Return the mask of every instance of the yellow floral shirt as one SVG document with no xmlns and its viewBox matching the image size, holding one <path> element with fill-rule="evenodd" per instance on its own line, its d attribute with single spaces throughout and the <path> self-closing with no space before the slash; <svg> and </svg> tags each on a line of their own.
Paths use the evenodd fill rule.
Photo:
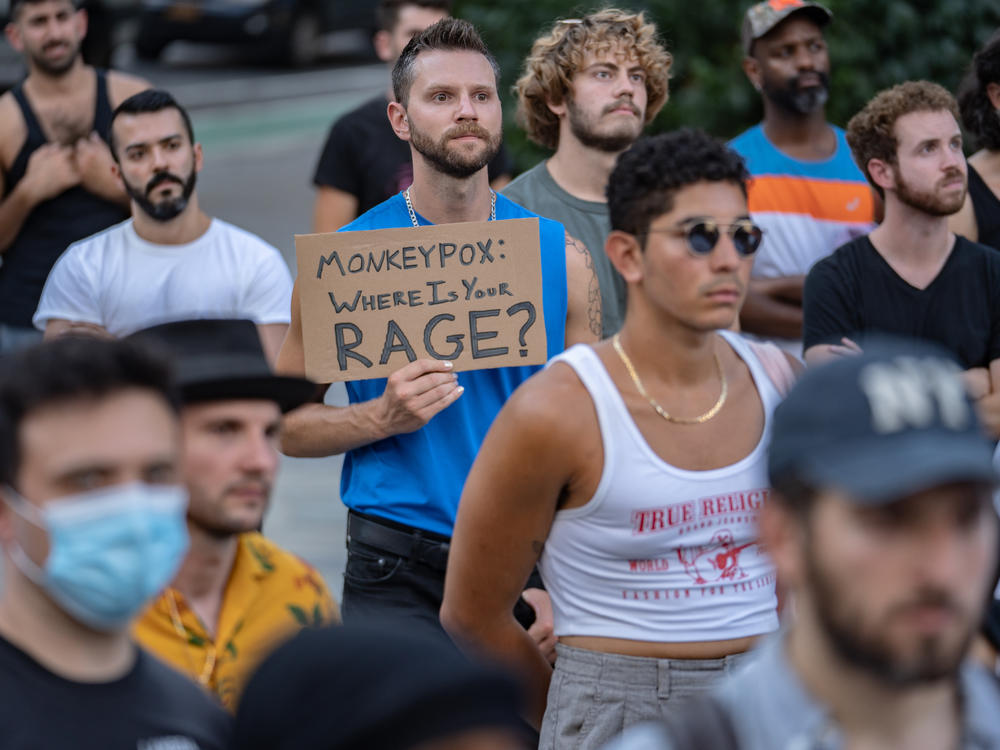
<svg viewBox="0 0 1000 750">
<path fill-rule="evenodd" d="M 241 534 L 231 574 L 221 604 L 217 631 L 214 639 L 180 592 L 167 588 L 134 623 L 133 635 L 143 647 L 214 692 L 226 708 L 233 712 L 248 679 L 261 661 L 278 645 L 303 627 L 331 624 L 339 621 L 339 611 L 320 574 L 302 560 L 278 547 L 258 533 Z"/>
</svg>

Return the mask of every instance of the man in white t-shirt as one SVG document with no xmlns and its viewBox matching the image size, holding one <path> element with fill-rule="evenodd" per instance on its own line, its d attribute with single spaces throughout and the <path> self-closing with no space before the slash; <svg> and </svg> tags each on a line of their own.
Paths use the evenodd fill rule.
<svg viewBox="0 0 1000 750">
<path fill-rule="evenodd" d="M 202 212 L 194 186 L 203 161 L 201 144 L 195 143 L 189 117 L 171 95 L 161 90 L 147 90 L 125 100 L 113 113 L 111 123 L 112 171 L 130 197 L 132 218 L 70 246 L 55 265 L 45 285 L 33 322 L 48 338 L 73 331 L 119 336 L 159 323 L 191 318 L 248 318 L 257 324 L 269 361 L 273 364 L 290 319 L 291 276 L 279 252 L 256 236 Z"/>
</svg>

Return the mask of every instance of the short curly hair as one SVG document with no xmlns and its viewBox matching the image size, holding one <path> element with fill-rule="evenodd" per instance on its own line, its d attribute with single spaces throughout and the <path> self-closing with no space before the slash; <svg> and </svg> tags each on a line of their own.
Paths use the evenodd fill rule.
<svg viewBox="0 0 1000 750">
<path fill-rule="evenodd" d="M 746 197 L 750 177 L 742 157 L 719 140 L 699 130 L 684 129 L 642 138 L 619 156 L 609 179 L 607 193 L 611 229 L 635 235 L 644 249 L 650 223 L 656 218 L 672 210 L 674 195 L 683 188 L 702 181 L 731 183 L 739 187 Z"/>
<path fill-rule="evenodd" d="M 894 130 L 895 124 L 900 117 L 916 112 L 949 111 L 958 121 L 959 113 L 954 97 L 941 85 L 927 81 L 908 81 L 880 92 L 871 100 L 848 123 L 846 137 L 855 160 L 874 189 L 884 198 L 884 191 L 871 177 L 867 165 L 870 159 L 878 159 L 893 165 L 897 164 L 898 143 Z"/>
<path fill-rule="evenodd" d="M 668 84 L 672 57 L 660 41 L 655 24 L 646 20 L 643 13 L 630 13 L 614 8 L 607 8 L 578 19 L 558 20 L 551 30 L 535 41 L 524 65 L 524 71 L 513 88 L 518 98 L 516 119 L 531 140 L 545 147 L 556 150 L 559 138 L 559 119 L 548 107 L 549 102 L 561 104 L 571 89 L 571 78 L 581 69 L 586 52 L 598 54 L 614 51 L 620 44 L 629 52 L 634 51 L 646 75 L 647 105 L 644 122 L 649 125 L 668 99 Z"/>
<path fill-rule="evenodd" d="M 1000 150 L 1000 114 L 993 106 L 987 94 L 987 86 L 991 83 L 1000 84 L 1000 31 L 996 31 L 982 49 L 975 54 L 970 69 L 960 85 L 957 98 L 963 124 L 966 130 L 975 136 L 976 142 L 979 147 L 991 150 Z"/>
</svg>

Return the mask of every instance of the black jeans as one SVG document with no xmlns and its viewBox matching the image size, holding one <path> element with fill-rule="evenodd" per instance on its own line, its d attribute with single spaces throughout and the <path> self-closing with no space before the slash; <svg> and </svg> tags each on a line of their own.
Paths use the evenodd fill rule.
<svg viewBox="0 0 1000 750">
<path fill-rule="evenodd" d="M 433 565 L 390 553 L 349 538 L 347 545 L 347 559 L 341 605 L 341 615 L 346 624 L 368 619 L 388 620 L 405 620 L 406 627 L 426 628 L 440 634 L 444 633 L 439 621 L 439 612 L 443 599 L 445 570 L 443 565 Z M 514 611 L 516 619 L 526 628 L 534 621 L 534 611 L 520 598 Z"/>
</svg>

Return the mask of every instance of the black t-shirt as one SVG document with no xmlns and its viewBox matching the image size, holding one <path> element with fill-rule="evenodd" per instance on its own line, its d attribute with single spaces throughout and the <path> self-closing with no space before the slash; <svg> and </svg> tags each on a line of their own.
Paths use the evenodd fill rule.
<svg viewBox="0 0 1000 750">
<path fill-rule="evenodd" d="M 978 231 L 978 241 L 982 244 L 1000 250 L 1000 201 L 973 167 L 968 165 L 968 190 L 970 199 L 972 203 Z"/>
<path fill-rule="evenodd" d="M 386 112 L 388 101 L 380 95 L 340 118 L 331 128 L 315 172 L 314 184 L 339 189 L 357 197 L 359 215 L 404 189 L 412 183 L 412 169 L 409 143 L 399 139 L 392 130 Z M 487 167 L 490 180 L 500 175 L 511 173 L 512 163 L 502 146 L 500 151 Z"/>
<path fill-rule="evenodd" d="M 1000 357 L 1000 253 L 959 236 L 939 275 L 923 290 L 915 288 L 901 278 L 876 250 L 867 237 L 860 237 L 842 246 L 831 255 L 817 262 L 807 276 L 804 293 L 804 350 L 818 344 L 837 344 L 844 335 L 864 347 L 865 334 L 878 332 L 923 338 L 938 342 L 954 353 L 965 368 L 988 366 L 991 361 Z"/>
<path fill-rule="evenodd" d="M 8 641 L 0 636 L 0 750 L 49 750 L 75 748 L 83 750 L 222 750 L 228 746 L 231 730 L 231 717 L 193 683 L 140 649 L 134 667 L 123 677 L 107 683 L 83 683 L 67 680 L 49 671 Z"/>
</svg>

